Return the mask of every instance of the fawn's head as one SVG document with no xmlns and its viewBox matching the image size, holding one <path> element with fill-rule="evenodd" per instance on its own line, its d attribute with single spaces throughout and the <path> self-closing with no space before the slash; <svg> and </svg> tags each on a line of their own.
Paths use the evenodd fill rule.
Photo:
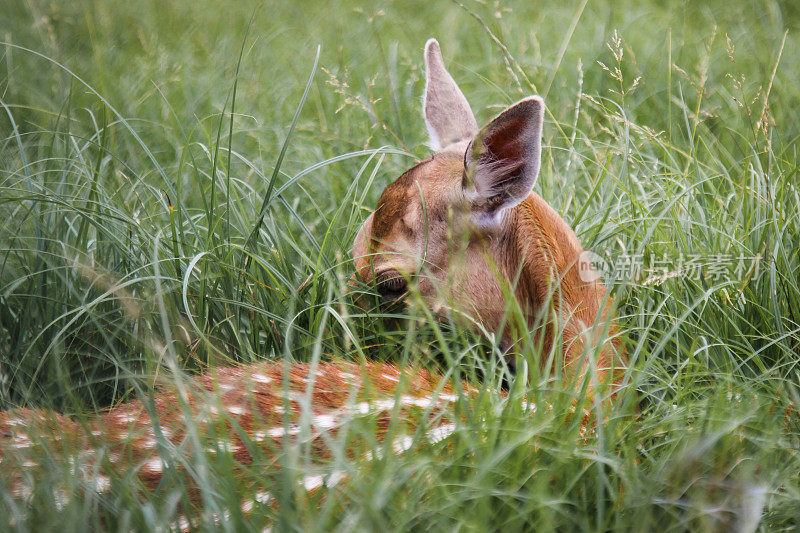
<svg viewBox="0 0 800 533">
<path fill-rule="evenodd" d="M 455 268 L 464 271 L 465 265 L 454 266 L 454 260 L 470 242 L 500 236 L 509 224 L 509 210 L 529 196 L 536 181 L 540 167 L 541 139 L 544 104 L 541 98 L 533 96 L 518 101 L 480 129 L 466 99 L 444 66 L 438 42 L 432 38 L 425 46 L 426 84 L 423 102 L 423 112 L 434 154 L 410 169 L 385 188 L 372 215 L 365 221 L 355 241 L 353 253 L 356 268 L 363 281 L 375 284 L 382 297 L 393 300 L 405 294 L 410 281 L 415 283 L 422 297 L 436 299 L 440 295 L 440 282 L 453 278 Z M 485 304 L 479 295 L 465 295 L 475 308 Z"/>
</svg>

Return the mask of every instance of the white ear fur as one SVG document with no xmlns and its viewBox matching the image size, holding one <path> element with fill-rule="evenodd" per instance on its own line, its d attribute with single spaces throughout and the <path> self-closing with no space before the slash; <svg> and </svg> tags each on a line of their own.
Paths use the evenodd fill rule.
<svg viewBox="0 0 800 533">
<path fill-rule="evenodd" d="M 444 65 L 440 50 L 439 43 L 434 39 L 429 39 L 426 44 L 424 56 L 426 71 L 426 85 L 423 97 L 423 112 L 430 138 L 431 147 L 437 151 L 459 142 L 471 139 L 478 131 L 477 123 L 466 99 Z"/>
<path fill-rule="evenodd" d="M 464 183 L 465 194 L 472 204 L 472 219 L 480 227 L 488 227 L 497 223 L 503 211 L 520 203 L 529 195 L 538 177 L 541 157 L 541 140 L 544 110 L 544 102 L 539 96 L 529 96 L 512 105 L 485 126 L 468 147 L 465 156 L 466 169 Z"/>
</svg>

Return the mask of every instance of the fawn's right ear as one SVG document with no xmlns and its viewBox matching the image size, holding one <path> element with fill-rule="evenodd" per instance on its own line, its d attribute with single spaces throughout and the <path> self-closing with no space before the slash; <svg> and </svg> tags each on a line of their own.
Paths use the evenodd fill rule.
<svg viewBox="0 0 800 533">
<path fill-rule="evenodd" d="M 504 111 L 483 128 L 467 148 L 465 156 L 464 192 L 472 205 L 472 219 L 480 227 L 487 229 L 497 224 L 503 211 L 520 203 L 529 195 L 538 177 L 540 166 L 544 102 L 539 96 L 531 96 L 521 100 Z"/>
<path fill-rule="evenodd" d="M 479 132 L 476 120 L 465 97 L 445 67 L 441 54 L 439 44 L 435 39 L 429 39 L 425 47 L 426 86 L 423 99 L 423 109 L 425 121 L 429 132 L 431 148 L 438 151 L 456 143 L 472 139 Z"/>
</svg>

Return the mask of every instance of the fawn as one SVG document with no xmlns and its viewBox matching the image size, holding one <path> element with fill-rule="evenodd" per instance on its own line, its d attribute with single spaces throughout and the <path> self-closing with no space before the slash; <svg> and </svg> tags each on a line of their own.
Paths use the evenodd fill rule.
<svg viewBox="0 0 800 533">
<path fill-rule="evenodd" d="M 564 368 L 583 373 L 589 362 L 585 348 L 598 348 L 596 367 L 601 381 L 611 369 L 619 370 L 625 364 L 614 325 L 610 324 L 610 341 L 603 342 L 606 310 L 605 289 L 584 253 L 573 231 L 541 197 L 531 191 L 539 174 L 544 103 L 540 97 L 530 96 L 510 106 L 480 130 L 464 95 L 445 68 L 437 40 L 430 39 L 425 46 L 426 84 L 423 103 L 424 116 L 435 153 L 403 174 L 384 190 L 372 215 L 367 218 L 356 239 L 353 252 L 356 271 L 366 282 L 373 282 L 381 296 L 392 301 L 405 294 L 411 281 L 434 312 L 446 307 L 471 317 L 488 330 L 499 332 L 508 305 L 502 287 L 511 287 L 530 327 L 535 328 L 543 354 L 553 347 L 557 330 L 562 332 Z M 503 345 L 509 348 L 520 333 L 508 328 L 503 333 Z"/>
<path fill-rule="evenodd" d="M 381 297 L 393 302 L 414 288 L 435 313 L 447 308 L 469 316 L 490 331 L 501 332 L 506 304 L 503 287 L 510 287 L 545 354 L 560 337 L 565 369 L 583 374 L 593 354 L 598 381 L 610 381 L 626 363 L 613 325 L 606 324 L 605 289 L 582 255 L 582 249 L 573 231 L 532 189 L 539 173 L 544 102 L 534 95 L 513 104 L 480 130 L 461 90 L 445 68 L 437 41 L 430 39 L 425 46 L 426 85 L 423 106 L 434 154 L 403 174 L 383 191 L 375 210 L 362 225 L 353 246 L 353 260 L 358 276 L 375 287 Z M 134 470 L 147 488 L 156 486 L 168 465 L 160 456 L 161 447 L 183 443 L 217 453 L 223 450 L 245 465 L 257 456 L 271 458 L 276 450 L 299 437 L 308 439 L 316 456 L 326 457 L 325 437 L 356 416 L 374 416 L 376 437 L 383 441 L 393 412 L 414 428 L 414 419 L 430 425 L 424 434 L 428 442 L 439 442 L 454 430 L 457 421 L 451 406 L 460 398 L 472 397 L 477 391 L 465 382 L 457 386 L 427 371 L 404 372 L 393 364 L 330 362 L 316 365 L 267 362 L 221 369 L 158 393 L 150 404 L 135 400 L 116 407 L 81 425 L 53 412 L 22 409 L 0 413 L 0 461 L 18 497 L 24 498 L 27 490 L 17 473 L 37 465 L 24 451 L 59 440 L 70 440 L 71 449 L 82 450 L 84 464 L 103 464 L 118 471 Z M 188 419 L 201 428 L 220 423 L 230 438 L 210 445 L 192 439 Z M 310 475 L 302 482 L 307 490 L 337 482 L 343 474 Z M 400 432 L 387 444 L 395 452 L 411 447 L 409 434 Z M 91 477 L 95 490 L 106 490 L 110 480 L 102 468 Z M 501 339 L 510 352 L 519 330 L 504 328 Z M 269 493 L 260 493 L 243 503 L 245 509 L 269 500 Z"/>
</svg>

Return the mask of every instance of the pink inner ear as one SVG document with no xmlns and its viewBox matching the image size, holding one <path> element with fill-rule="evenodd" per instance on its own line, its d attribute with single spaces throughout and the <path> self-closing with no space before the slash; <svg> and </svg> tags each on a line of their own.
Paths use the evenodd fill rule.
<svg viewBox="0 0 800 533">
<path fill-rule="evenodd" d="M 515 118 L 503 124 L 501 128 L 491 132 L 484 140 L 484 146 L 486 150 L 479 158 L 479 164 L 492 164 L 499 165 L 503 171 L 513 173 L 526 163 L 527 151 L 523 143 L 526 136 L 522 133 L 525 127 L 525 121 L 520 116 Z M 494 167 L 493 172 L 501 170 Z"/>
<path fill-rule="evenodd" d="M 470 195 L 476 209 L 483 212 L 482 216 L 492 218 L 503 209 L 516 205 L 530 194 L 538 175 L 541 147 L 541 133 L 543 113 L 543 101 L 537 97 L 529 97 L 510 107 L 494 119 L 480 132 L 475 140 L 475 144 L 466 155 L 472 162 L 467 161 L 468 168 L 474 165 L 473 185 L 474 193 Z"/>
<path fill-rule="evenodd" d="M 520 157 L 523 155 L 520 145 L 520 132 L 524 126 L 523 121 L 518 117 L 505 123 L 500 131 L 494 132 L 485 141 L 486 146 L 492 153 L 499 154 L 504 154 L 505 157 Z"/>
<path fill-rule="evenodd" d="M 430 39 L 426 45 L 425 54 L 426 80 L 426 86 L 423 98 L 423 113 L 429 133 L 432 148 L 437 151 L 459 142 L 471 139 L 478 131 L 477 123 L 466 99 L 444 65 L 438 42 L 434 39 Z"/>
</svg>

